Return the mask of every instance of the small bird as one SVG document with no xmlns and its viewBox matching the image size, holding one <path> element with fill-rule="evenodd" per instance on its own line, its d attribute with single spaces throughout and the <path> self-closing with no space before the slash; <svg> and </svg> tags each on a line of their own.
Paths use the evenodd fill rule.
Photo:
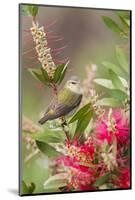
<svg viewBox="0 0 135 200">
<path fill-rule="evenodd" d="M 82 89 L 80 85 L 80 81 L 77 76 L 72 76 L 65 84 L 63 89 L 59 91 L 57 97 L 54 98 L 51 102 L 46 111 L 44 115 L 39 121 L 40 124 L 44 124 L 46 121 L 51 120 L 58 119 L 56 118 L 62 117 L 69 114 L 75 110 L 79 105 L 81 101 L 82 97 Z"/>
</svg>

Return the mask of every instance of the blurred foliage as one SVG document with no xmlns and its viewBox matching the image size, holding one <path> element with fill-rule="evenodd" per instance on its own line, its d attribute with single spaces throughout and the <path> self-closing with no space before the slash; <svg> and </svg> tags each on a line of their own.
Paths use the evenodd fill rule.
<svg viewBox="0 0 135 200">
<path fill-rule="evenodd" d="M 35 6 L 31 5 L 23 5 L 22 7 L 21 5 L 21 10 L 23 15 L 30 15 L 34 17 L 38 14 L 39 7 L 34 5 Z"/>
<path fill-rule="evenodd" d="M 130 29 L 129 31 L 130 23 L 130 14 L 129 16 L 128 12 L 124 11 L 119 11 L 117 12 L 116 13 L 119 18 L 120 18 L 121 24 L 122 25 L 120 25 L 112 19 L 110 17 L 104 16 L 102 17 L 104 22 L 107 26 L 109 28 L 113 31 L 117 33 L 124 38 L 128 38 L 130 33 L 129 34 Z"/>
</svg>

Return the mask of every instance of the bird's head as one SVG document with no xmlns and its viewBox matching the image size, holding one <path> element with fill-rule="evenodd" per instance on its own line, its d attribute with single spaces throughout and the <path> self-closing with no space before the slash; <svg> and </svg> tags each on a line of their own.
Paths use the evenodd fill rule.
<svg viewBox="0 0 135 200">
<path fill-rule="evenodd" d="M 79 78 L 77 76 L 73 76 L 66 82 L 65 87 L 66 88 L 67 88 L 76 93 L 80 93 L 81 95 L 82 91 L 82 88 L 81 87 Z"/>
</svg>

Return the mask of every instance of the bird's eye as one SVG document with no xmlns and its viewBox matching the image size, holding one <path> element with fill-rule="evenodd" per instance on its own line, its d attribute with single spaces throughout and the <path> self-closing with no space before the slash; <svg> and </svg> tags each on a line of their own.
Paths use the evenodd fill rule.
<svg viewBox="0 0 135 200">
<path fill-rule="evenodd" d="M 71 82 L 71 84 L 76 84 L 76 82 Z"/>
</svg>

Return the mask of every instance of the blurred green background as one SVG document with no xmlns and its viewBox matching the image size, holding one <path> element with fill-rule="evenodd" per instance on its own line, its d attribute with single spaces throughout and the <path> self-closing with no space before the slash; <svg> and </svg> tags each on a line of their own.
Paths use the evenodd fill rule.
<svg viewBox="0 0 135 200">
<path fill-rule="evenodd" d="M 106 70 L 101 63 L 105 60 L 112 62 L 117 64 L 115 53 L 115 48 L 116 44 L 123 44 L 124 40 L 122 39 L 106 27 L 101 17 L 105 15 L 110 17 L 114 19 L 118 24 L 121 23 L 117 15 L 116 17 L 115 11 L 107 10 L 73 8 L 53 7 L 40 6 L 38 16 L 37 18 L 40 26 L 44 26 L 46 31 L 53 31 L 52 35 L 59 35 L 64 37 L 64 41 L 60 41 L 56 43 L 50 43 L 49 47 L 54 48 L 61 47 L 68 44 L 68 47 L 62 51 L 61 55 L 55 56 L 59 59 L 63 58 L 68 57 L 70 61 L 69 68 L 64 81 L 62 83 L 63 85 L 65 80 L 67 80 L 70 75 L 78 75 L 82 81 L 86 78 L 86 73 L 85 68 L 91 63 L 96 63 L 98 67 L 97 77 L 107 77 Z M 34 43 L 32 39 L 31 35 L 24 31 L 22 31 L 28 29 L 32 26 L 30 17 L 21 15 L 21 59 L 22 81 L 22 114 L 32 119 L 36 123 L 37 123 L 42 113 L 50 101 L 52 97 L 52 92 L 46 87 L 40 90 L 37 86 L 38 81 L 35 80 L 28 71 L 27 68 L 32 67 L 38 67 L 39 65 L 36 59 L 37 58 L 33 59 L 30 57 L 34 57 L 36 53 L 33 51 L 23 55 L 23 53 L 30 49 L 34 47 Z M 36 183 L 36 188 L 35 193 L 44 192 L 43 187 L 43 183 L 49 175 L 50 170 L 48 166 L 48 158 L 43 155 L 37 155 L 27 162 L 24 162 L 25 158 L 30 152 L 26 149 L 26 145 L 23 143 L 23 179 L 27 182 L 31 182 L 31 181 Z M 58 20 L 55 24 L 47 28 L 45 24 L 51 24 L 54 20 Z"/>
</svg>

